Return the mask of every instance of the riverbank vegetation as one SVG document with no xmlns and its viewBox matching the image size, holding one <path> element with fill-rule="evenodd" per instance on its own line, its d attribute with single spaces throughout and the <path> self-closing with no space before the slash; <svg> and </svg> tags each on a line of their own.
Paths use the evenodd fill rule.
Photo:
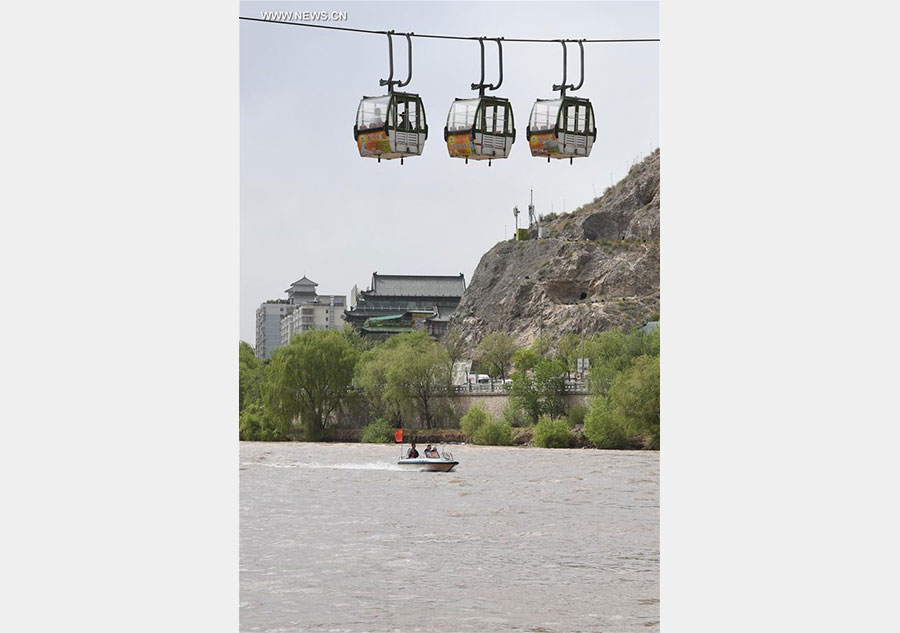
<svg viewBox="0 0 900 633">
<path fill-rule="evenodd" d="M 382 419 L 378 419 L 363 428 L 360 441 L 364 443 L 389 443 L 394 442 L 394 429 L 392 425 L 389 421 Z"/>
<path fill-rule="evenodd" d="M 512 426 L 505 420 L 496 420 L 487 412 L 483 406 L 476 404 L 469 408 L 467 412 L 461 417 L 460 426 L 467 440 L 473 443 L 481 445 L 508 445 L 512 443 Z"/>
<path fill-rule="evenodd" d="M 613 330 L 589 336 L 567 334 L 560 338 L 539 337 L 530 347 L 517 347 L 511 337 L 500 332 L 486 336 L 473 363 L 506 385 L 507 403 L 495 416 L 478 404 L 457 412 L 452 381 L 453 362 L 463 357 L 462 336 L 453 329 L 439 344 L 420 331 L 398 334 L 377 345 L 362 339 L 353 331 L 314 331 L 295 336 L 290 344 L 277 348 L 269 361 L 257 360 L 250 345 L 239 343 L 239 433 L 242 440 L 278 441 L 283 440 L 394 442 L 393 431 L 403 427 L 405 438 L 417 441 L 468 441 L 478 444 L 501 445 L 527 443 L 547 447 L 591 446 L 599 448 L 660 448 L 659 359 L 659 327 L 651 329 Z M 564 396 L 567 377 L 587 381 L 589 396 L 567 406 L 572 397 Z M 590 368 L 585 377 L 580 359 L 586 358 Z"/>
<path fill-rule="evenodd" d="M 553 419 L 549 416 L 542 416 L 535 427 L 533 441 L 535 446 L 546 448 L 568 448 L 572 442 L 572 436 L 568 425 L 566 421 L 562 419 Z"/>
</svg>

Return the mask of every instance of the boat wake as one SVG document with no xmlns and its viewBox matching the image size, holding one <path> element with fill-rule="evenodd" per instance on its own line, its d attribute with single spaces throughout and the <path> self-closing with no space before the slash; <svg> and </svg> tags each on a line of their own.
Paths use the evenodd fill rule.
<svg viewBox="0 0 900 633">
<path fill-rule="evenodd" d="M 386 462 L 374 462 L 356 463 L 352 462 L 344 463 L 324 464 L 316 462 L 273 463 L 255 462 L 242 462 L 241 466 L 262 466 L 276 468 L 296 468 L 319 469 L 358 470 L 379 470 L 398 471 L 402 470 L 398 465 Z"/>
</svg>

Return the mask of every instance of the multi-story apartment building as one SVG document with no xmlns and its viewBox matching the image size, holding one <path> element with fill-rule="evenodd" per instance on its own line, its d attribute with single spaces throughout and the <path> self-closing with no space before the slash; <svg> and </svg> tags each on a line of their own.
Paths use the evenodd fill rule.
<svg viewBox="0 0 900 633">
<path fill-rule="evenodd" d="M 267 301 L 261 304 L 256 312 L 256 356 L 261 359 L 271 359 L 272 352 L 281 344 L 281 322 L 285 315 L 289 314 L 292 308 L 288 300 L 281 299 Z"/>
<path fill-rule="evenodd" d="M 329 295 L 318 295 L 315 300 L 293 306 L 292 312 L 284 317 L 281 322 L 281 332 L 280 341 L 282 346 L 288 344 L 293 336 L 311 330 L 339 330 L 343 328 L 344 323 L 340 316 L 344 308 L 345 296 Z"/>
<path fill-rule="evenodd" d="M 264 302 L 257 311 L 257 341 L 256 350 L 258 358 L 269 359 L 277 347 L 288 344 L 294 335 L 311 330 L 341 330 L 345 324 L 340 317 L 346 303 L 346 297 L 342 295 L 317 295 L 316 290 L 317 284 L 305 276 L 296 281 L 285 291 L 289 298 Z"/>
</svg>

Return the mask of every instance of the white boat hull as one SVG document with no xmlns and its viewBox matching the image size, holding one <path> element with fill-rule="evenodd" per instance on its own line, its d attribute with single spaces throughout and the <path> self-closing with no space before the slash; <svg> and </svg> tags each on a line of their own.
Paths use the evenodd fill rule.
<svg viewBox="0 0 900 633">
<path fill-rule="evenodd" d="M 412 458 L 410 459 L 402 459 L 398 461 L 398 466 L 404 469 L 424 471 L 447 472 L 451 471 L 458 463 L 458 461 L 435 458 Z"/>
</svg>

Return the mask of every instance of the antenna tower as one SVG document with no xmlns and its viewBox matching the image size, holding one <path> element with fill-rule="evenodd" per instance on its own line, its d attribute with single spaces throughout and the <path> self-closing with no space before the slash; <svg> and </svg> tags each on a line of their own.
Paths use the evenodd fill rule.
<svg viewBox="0 0 900 633">
<path fill-rule="evenodd" d="M 533 202 L 533 187 L 530 191 L 530 203 L 528 207 L 529 219 L 529 228 L 537 222 L 535 212 L 535 208 Z"/>
</svg>

